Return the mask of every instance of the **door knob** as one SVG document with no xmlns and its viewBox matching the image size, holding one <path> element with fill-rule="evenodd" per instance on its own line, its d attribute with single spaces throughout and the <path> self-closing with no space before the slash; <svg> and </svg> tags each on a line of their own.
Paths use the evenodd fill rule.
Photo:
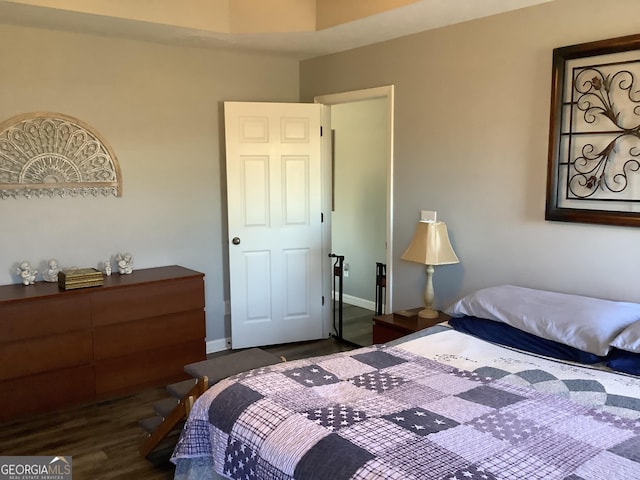
<svg viewBox="0 0 640 480">
<path fill-rule="evenodd" d="M 239 237 L 235 237 L 232 239 L 232 243 L 235 245 L 239 245 L 240 243 L 240 239 Z"/>
</svg>

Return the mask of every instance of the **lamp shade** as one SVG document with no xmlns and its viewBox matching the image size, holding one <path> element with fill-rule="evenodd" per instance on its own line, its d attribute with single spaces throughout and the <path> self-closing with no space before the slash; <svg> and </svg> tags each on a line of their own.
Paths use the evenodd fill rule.
<svg viewBox="0 0 640 480">
<path fill-rule="evenodd" d="M 418 222 L 414 235 L 410 244 L 401 257 L 401 259 L 415 262 L 427 265 L 439 265 L 460 263 L 452 247 L 448 235 L 446 224 L 443 222 Z"/>
</svg>

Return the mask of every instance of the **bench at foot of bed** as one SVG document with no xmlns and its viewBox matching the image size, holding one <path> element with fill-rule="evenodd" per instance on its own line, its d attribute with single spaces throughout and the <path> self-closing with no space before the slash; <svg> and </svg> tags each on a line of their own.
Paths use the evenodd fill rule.
<svg viewBox="0 0 640 480">
<path fill-rule="evenodd" d="M 185 420 L 195 400 L 211 386 L 223 379 L 242 372 L 278 363 L 286 359 L 272 354 L 258 348 L 251 348 L 190 364 L 184 367 L 185 372 L 194 378 L 166 386 L 170 397 L 154 404 L 154 416 L 140 421 L 140 426 L 149 434 L 142 443 L 139 450 L 141 455 L 146 457 L 166 438 L 180 431 Z"/>
</svg>

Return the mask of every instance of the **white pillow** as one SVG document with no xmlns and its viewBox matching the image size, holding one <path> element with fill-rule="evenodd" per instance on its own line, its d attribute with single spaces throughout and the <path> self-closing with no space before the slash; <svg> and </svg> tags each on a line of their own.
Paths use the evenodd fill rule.
<svg viewBox="0 0 640 480">
<path fill-rule="evenodd" d="M 614 340 L 611 345 L 625 351 L 640 353 L 640 321 L 634 323 L 623 330 Z"/>
<path fill-rule="evenodd" d="M 607 354 L 614 339 L 626 327 L 640 319 L 640 304 L 636 303 L 617 302 L 581 296 L 558 293 L 508 285 L 503 285 L 479 290 L 464 297 L 449 307 L 445 312 L 452 316 L 472 316 L 502 322 L 534 335 L 568 345 L 593 354 L 603 356 Z"/>
</svg>

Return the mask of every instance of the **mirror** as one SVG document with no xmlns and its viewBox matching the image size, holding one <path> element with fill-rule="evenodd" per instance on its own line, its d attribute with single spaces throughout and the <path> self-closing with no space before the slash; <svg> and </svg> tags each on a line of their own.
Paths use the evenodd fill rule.
<svg viewBox="0 0 640 480">
<path fill-rule="evenodd" d="M 331 242 L 333 252 L 344 256 L 343 303 L 343 338 L 352 343 L 364 346 L 372 344 L 372 318 L 375 314 L 377 263 L 386 263 L 387 182 L 389 139 L 389 115 L 387 98 L 383 97 L 331 105 L 331 121 L 333 140 L 333 194 Z"/>
</svg>

